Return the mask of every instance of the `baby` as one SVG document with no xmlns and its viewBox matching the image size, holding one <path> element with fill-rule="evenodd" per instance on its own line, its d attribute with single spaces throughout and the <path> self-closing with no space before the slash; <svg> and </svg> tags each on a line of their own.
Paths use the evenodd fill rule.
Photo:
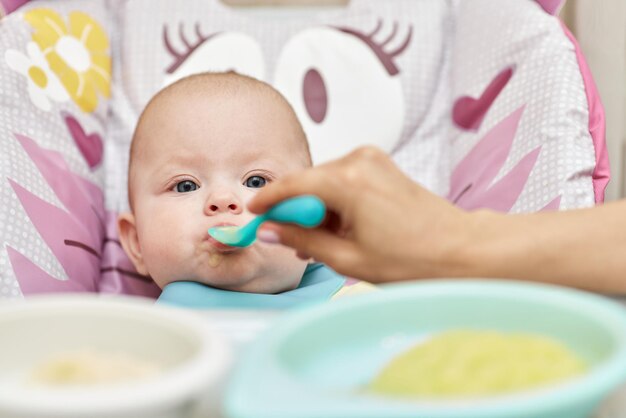
<svg viewBox="0 0 626 418">
<path fill-rule="evenodd" d="M 173 299 L 199 299 L 202 292 L 220 293 L 222 299 L 231 291 L 249 294 L 283 294 L 302 286 L 305 269 L 319 276 L 320 268 L 312 269 L 290 249 L 279 245 L 256 243 L 246 248 L 235 248 L 219 243 L 208 235 L 207 230 L 214 226 L 247 224 L 254 216 L 246 210 L 246 204 L 260 188 L 280 177 L 312 165 L 305 134 L 292 108 L 282 95 L 266 83 L 234 73 L 204 73 L 186 77 L 163 89 L 148 103 L 139 120 L 131 145 L 128 186 L 131 212 L 120 215 L 118 224 L 122 245 L 139 273 L 150 276 L 163 289 L 167 290 L 169 283 L 193 283 L 193 289 L 177 290 Z M 325 282 L 330 297 L 344 286 L 346 280 L 324 267 L 323 277 L 314 277 L 313 282 Z M 198 304 L 183 300 L 174 301 L 185 305 Z"/>
</svg>

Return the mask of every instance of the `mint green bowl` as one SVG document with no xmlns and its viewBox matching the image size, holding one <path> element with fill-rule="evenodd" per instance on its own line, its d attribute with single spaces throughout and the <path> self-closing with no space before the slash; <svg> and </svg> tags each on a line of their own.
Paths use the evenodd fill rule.
<svg viewBox="0 0 626 418">
<path fill-rule="evenodd" d="M 227 391 L 225 405 L 227 416 L 233 418 L 390 418 L 400 417 L 425 418 L 589 418 L 603 399 L 626 379 L 626 308 L 603 297 L 579 291 L 552 286 L 510 281 L 440 280 L 390 286 L 383 291 L 341 299 L 313 308 L 289 314 L 251 345 L 236 369 Z M 426 401 L 404 400 L 366 394 L 362 390 L 388 360 L 421 339 L 445 330 L 460 328 L 486 329 L 509 332 L 527 332 L 547 335 L 564 343 L 590 364 L 590 370 L 585 375 L 554 386 L 507 395 L 471 400 Z"/>
</svg>

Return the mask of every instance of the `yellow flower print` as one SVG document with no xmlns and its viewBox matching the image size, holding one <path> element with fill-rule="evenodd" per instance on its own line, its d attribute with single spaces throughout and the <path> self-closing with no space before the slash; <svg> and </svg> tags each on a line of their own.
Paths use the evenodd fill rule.
<svg viewBox="0 0 626 418">
<path fill-rule="evenodd" d="M 101 26 L 87 14 L 75 11 L 69 14 L 69 27 L 61 16 L 51 9 L 34 9 L 25 13 L 24 18 L 34 29 L 33 38 L 43 53 L 50 66 L 51 70 L 56 74 L 74 102 L 85 112 L 93 112 L 98 104 L 97 91 L 106 98 L 110 97 L 110 84 L 111 62 L 109 52 L 109 41 L 105 32 Z"/>
</svg>

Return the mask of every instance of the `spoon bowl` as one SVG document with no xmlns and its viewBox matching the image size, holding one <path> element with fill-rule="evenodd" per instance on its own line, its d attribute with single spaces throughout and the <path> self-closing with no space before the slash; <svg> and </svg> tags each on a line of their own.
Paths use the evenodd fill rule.
<svg viewBox="0 0 626 418">
<path fill-rule="evenodd" d="M 282 201 L 263 214 L 255 218 L 247 224 L 241 227 L 233 226 L 221 226 L 209 228 L 208 234 L 216 240 L 224 244 L 235 247 L 246 247 L 252 244 L 256 239 L 256 234 L 259 227 L 264 221 L 271 221 L 283 223 L 292 223 L 307 228 L 313 228 L 321 224 L 327 211 L 324 202 L 316 196 L 312 195 L 303 195 Z"/>
</svg>

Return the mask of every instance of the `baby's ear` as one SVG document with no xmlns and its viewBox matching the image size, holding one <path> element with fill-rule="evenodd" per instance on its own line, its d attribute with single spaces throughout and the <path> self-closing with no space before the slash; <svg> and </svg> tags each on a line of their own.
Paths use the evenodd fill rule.
<svg viewBox="0 0 626 418">
<path fill-rule="evenodd" d="M 138 237 L 135 222 L 135 216 L 131 213 L 121 213 L 118 217 L 118 232 L 122 246 L 128 256 L 134 265 L 137 272 L 143 275 L 148 275 L 148 272 L 142 258 L 141 248 Z"/>
</svg>

